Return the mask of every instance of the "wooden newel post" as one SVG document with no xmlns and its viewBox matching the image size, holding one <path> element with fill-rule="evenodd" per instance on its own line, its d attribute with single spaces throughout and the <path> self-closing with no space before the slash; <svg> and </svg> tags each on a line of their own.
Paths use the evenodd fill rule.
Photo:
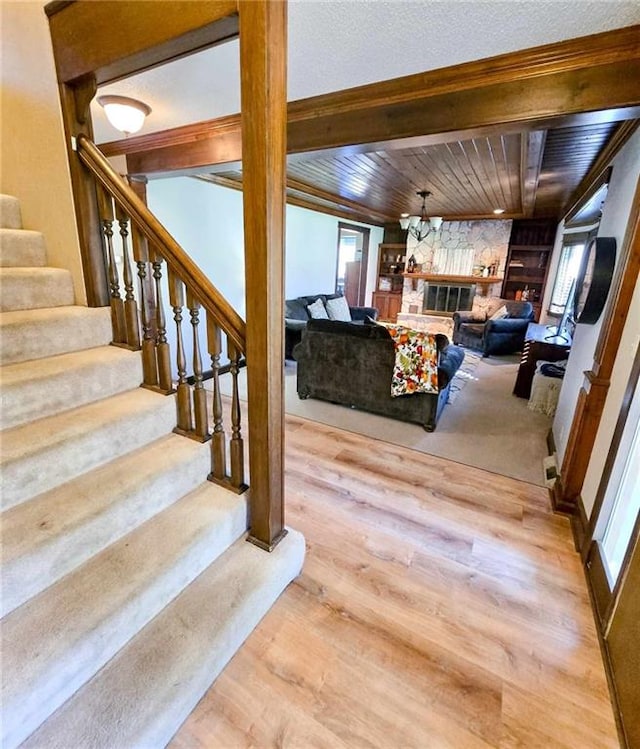
<svg viewBox="0 0 640 749">
<path fill-rule="evenodd" d="M 247 334 L 246 343 L 248 390 L 250 489 L 250 541 L 267 550 L 272 550 L 285 534 L 284 517 L 283 317 L 286 126 L 286 34 L 287 8 L 285 2 L 270 0 L 239 0 L 241 77 L 243 180 Z"/>
<path fill-rule="evenodd" d="M 88 305 L 94 307 L 110 305 L 110 297 L 108 280 L 100 233 L 100 224 L 96 196 L 95 182 L 74 152 L 74 140 L 77 135 L 84 133 L 93 139 L 93 132 L 89 108 L 96 91 L 95 75 L 90 74 L 73 83 L 60 83 L 59 88 L 63 122 L 68 155 L 74 202 Z"/>
</svg>

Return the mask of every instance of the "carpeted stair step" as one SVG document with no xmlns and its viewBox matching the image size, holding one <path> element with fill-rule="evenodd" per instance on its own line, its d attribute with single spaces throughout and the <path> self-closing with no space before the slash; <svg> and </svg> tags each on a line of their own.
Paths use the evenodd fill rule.
<svg viewBox="0 0 640 749">
<path fill-rule="evenodd" d="M 73 305 L 75 300 L 71 273 L 65 269 L 46 267 L 44 268 L 0 268 L 0 312 L 55 307 Z"/>
<path fill-rule="evenodd" d="M 155 749 L 165 746 L 227 663 L 285 588 L 298 574 L 302 566 L 305 550 L 304 537 L 292 529 L 272 553 L 267 553 L 240 539 L 149 624 L 86 685 L 64 705 L 24 744 L 22 749 L 66 749 L 70 747 L 98 749 Z"/>
<path fill-rule="evenodd" d="M 88 680 L 155 616 L 237 539 L 246 532 L 246 504 L 244 499 L 206 481 L 197 489 L 123 538 L 3 619 L 2 634 L 3 667 L 2 672 L 3 736 L 1 744 L 4 749 L 15 747 L 35 730 L 44 720 Z M 66 748 L 89 745 L 74 742 Z M 137 699 L 146 700 L 141 692 Z"/>
<path fill-rule="evenodd" d="M 0 228 L 0 267 L 41 267 L 46 265 L 46 249 L 44 237 L 40 232 L 17 229 Z"/>
<path fill-rule="evenodd" d="M 2 389 L 0 393 L 0 428 L 5 429 L 82 405 L 134 388 L 140 384 L 142 377 L 141 358 L 139 353 L 111 346 L 104 346 L 33 361 L 16 363 L 2 368 Z"/>
<path fill-rule="evenodd" d="M 171 434 L 102 466 L 2 513 L 2 616 L 9 612 L 54 583 L 115 541 L 201 484 L 210 470 L 210 446 Z"/>
<path fill-rule="evenodd" d="M 2 343 L 0 354 L 2 365 L 47 357 L 109 344 L 112 339 L 110 308 L 91 308 L 79 306 L 68 306 L 53 308 L 8 312 L 0 314 L 0 336 Z"/>
<path fill-rule="evenodd" d="M 20 204 L 18 199 L 12 196 L 4 194 L 0 194 L 0 228 L 19 229 L 22 227 Z"/>
<path fill-rule="evenodd" d="M 175 425 L 175 400 L 141 388 L 137 388 L 90 404 L 3 431 L 0 465 L 3 475 L 2 508 L 6 509 L 74 478 L 96 467 L 169 433 Z"/>
</svg>

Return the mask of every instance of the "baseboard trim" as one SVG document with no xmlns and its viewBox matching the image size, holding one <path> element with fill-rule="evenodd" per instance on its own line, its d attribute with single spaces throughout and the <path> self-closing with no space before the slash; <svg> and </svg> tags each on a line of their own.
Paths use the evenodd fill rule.
<svg viewBox="0 0 640 749">
<path fill-rule="evenodd" d="M 552 455 L 556 453 L 556 446 L 552 427 L 550 428 L 547 434 L 546 438 L 546 442 L 548 450 L 548 455 Z"/>
<path fill-rule="evenodd" d="M 582 497 L 579 495 L 575 509 L 571 516 L 571 527 L 573 535 L 575 547 L 578 552 L 582 552 L 588 534 L 589 522 L 584 505 Z"/>
<path fill-rule="evenodd" d="M 591 579 L 588 568 L 582 565 L 583 571 L 591 606 L 591 608 L 599 645 L 612 706 L 612 710 L 615 722 L 621 749 L 630 749 L 626 735 L 619 705 L 618 691 L 613 673 L 613 669 L 607 644 L 602 632 L 602 624 L 599 617 L 595 600 L 595 595 Z"/>
<path fill-rule="evenodd" d="M 562 483 L 562 478 L 560 475 L 556 480 L 553 486 L 549 490 L 552 508 L 555 513 L 566 515 L 573 516 L 575 512 L 575 504 L 565 500 Z"/>
</svg>

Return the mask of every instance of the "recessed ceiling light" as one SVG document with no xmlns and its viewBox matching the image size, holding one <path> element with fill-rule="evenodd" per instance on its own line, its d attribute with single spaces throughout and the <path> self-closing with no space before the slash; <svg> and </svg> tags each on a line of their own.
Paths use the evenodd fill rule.
<svg viewBox="0 0 640 749">
<path fill-rule="evenodd" d="M 493 212 L 494 214 L 499 215 L 505 212 L 505 209 L 501 208 L 497 208 L 493 210 Z"/>
</svg>

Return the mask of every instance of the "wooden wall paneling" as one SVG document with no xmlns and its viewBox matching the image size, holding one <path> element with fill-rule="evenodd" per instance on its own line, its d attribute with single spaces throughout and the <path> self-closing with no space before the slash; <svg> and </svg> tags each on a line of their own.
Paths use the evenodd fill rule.
<svg viewBox="0 0 640 749">
<path fill-rule="evenodd" d="M 177 0 L 163 4 L 161 14 L 154 3 L 125 0 L 101 0 L 101 2 L 75 2 L 61 6 L 55 3 L 46 6 L 52 36 L 58 80 L 67 82 L 94 73 L 99 84 L 118 79 L 238 36 L 237 0 Z"/>
<path fill-rule="evenodd" d="M 554 213 L 558 214 L 560 207 L 565 205 L 567 201 L 606 144 L 611 135 L 619 127 L 617 122 L 607 122 L 592 125 L 552 129 L 547 134 L 535 207 L 537 215 Z"/>
<path fill-rule="evenodd" d="M 588 197 L 598 189 L 603 181 L 609 182 L 609 178 L 605 176 L 610 169 L 610 165 L 613 158 L 639 126 L 640 120 L 635 119 L 624 121 L 618 124 L 614 134 L 600 152 L 590 168 L 567 201 L 563 209 L 566 222 L 571 219 Z"/>
<path fill-rule="evenodd" d="M 531 218 L 533 215 L 544 151 L 544 147 L 546 140 L 546 130 L 533 130 L 527 133 L 523 133 L 521 140 L 521 166 L 520 175 L 521 211 L 524 218 Z"/>
<path fill-rule="evenodd" d="M 594 362 L 591 370 L 585 373 L 585 384 L 580 392 L 562 465 L 559 483 L 559 502 L 573 511 L 582 487 L 600 423 L 612 372 L 630 305 L 640 270 L 640 180 L 636 189 L 624 239 L 619 250 L 620 254 L 616 272 L 609 295 L 610 300 L 603 313 L 604 317 L 594 355 Z"/>
<path fill-rule="evenodd" d="M 256 3 L 251 0 L 240 0 L 240 24 L 241 97 L 244 126 L 242 130 L 245 263 L 246 273 L 247 333 L 246 357 L 247 363 L 251 489 L 250 498 L 250 541 L 270 551 L 286 533 L 284 526 L 284 430 L 283 390 L 284 332 L 283 328 L 285 172 L 286 146 L 286 4 L 277 2 Z"/>
</svg>

